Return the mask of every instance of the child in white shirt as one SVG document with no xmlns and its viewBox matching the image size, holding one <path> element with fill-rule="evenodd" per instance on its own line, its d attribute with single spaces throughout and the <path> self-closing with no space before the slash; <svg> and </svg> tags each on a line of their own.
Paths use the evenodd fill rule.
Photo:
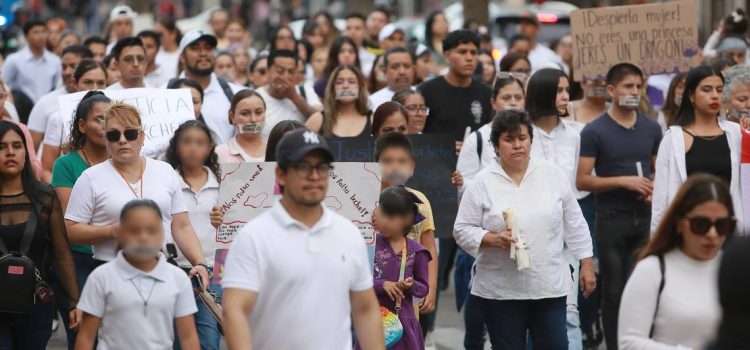
<svg viewBox="0 0 750 350">
<path fill-rule="evenodd" d="M 102 265 L 92 272 L 84 287 L 78 307 L 84 313 L 76 344 L 76 350 L 92 349 L 98 332 L 98 349 L 171 349 L 174 342 L 174 328 L 177 332 L 182 350 L 199 350 L 199 343 L 193 316 L 197 309 L 190 281 L 185 273 L 177 267 L 168 263 L 160 251 L 164 238 L 164 231 L 161 218 L 161 212 L 157 204 L 150 199 L 129 201 L 122 209 L 118 233 L 118 244 L 122 249 L 114 260 Z"/>
</svg>

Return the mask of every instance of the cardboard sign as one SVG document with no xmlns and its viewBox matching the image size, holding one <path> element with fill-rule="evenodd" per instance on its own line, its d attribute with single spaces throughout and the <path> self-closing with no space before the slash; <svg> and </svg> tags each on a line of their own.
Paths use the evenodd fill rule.
<svg viewBox="0 0 750 350">
<path fill-rule="evenodd" d="M 406 185 L 423 193 L 431 203 L 437 238 L 451 238 L 458 207 L 458 196 L 456 187 L 450 182 L 456 163 L 454 134 L 423 134 L 409 136 L 412 143 L 416 167 L 416 171 Z M 336 161 L 353 162 L 374 161 L 374 137 L 343 138 L 332 138 L 328 140 Z"/>
<path fill-rule="evenodd" d="M 216 241 L 227 243 L 233 241 L 237 233 L 248 222 L 273 206 L 278 198 L 275 173 L 276 163 L 265 162 L 263 163 L 238 163 L 222 164 L 222 176 L 218 203 L 224 214 L 223 223 L 216 232 Z M 328 191 L 323 203 L 328 208 L 352 221 L 359 229 L 368 246 L 371 262 L 374 255 L 375 234 L 372 225 L 372 214 L 378 202 L 381 187 L 380 166 L 376 163 L 356 162 L 358 163 L 333 163 L 334 168 L 330 173 Z"/>
<path fill-rule="evenodd" d="M 584 78 L 603 80 L 612 65 L 623 62 L 633 63 L 641 68 L 645 74 L 655 74 L 684 72 L 700 64 L 698 36 L 698 7 L 695 0 L 643 5 L 623 6 L 613 6 L 591 9 L 582 9 L 571 12 L 571 28 L 573 40 L 573 60 L 574 79 L 579 82 Z"/>
<path fill-rule="evenodd" d="M 169 89 L 135 88 L 120 90 L 104 90 L 105 95 L 115 102 L 123 102 L 131 105 L 139 110 L 146 139 L 141 151 L 142 155 L 151 158 L 157 158 L 164 153 L 176 129 L 184 122 L 195 118 L 191 95 L 189 89 Z M 58 101 L 64 122 L 63 127 L 64 135 L 62 141 L 68 140 L 74 113 L 80 101 L 85 95 L 87 91 L 59 96 Z"/>
</svg>

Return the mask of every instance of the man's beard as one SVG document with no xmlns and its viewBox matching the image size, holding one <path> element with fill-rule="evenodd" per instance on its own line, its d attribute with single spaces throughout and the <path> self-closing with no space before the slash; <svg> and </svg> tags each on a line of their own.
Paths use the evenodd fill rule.
<svg viewBox="0 0 750 350">
<path fill-rule="evenodd" d="M 213 63 L 210 67 L 211 68 L 201 69 L 197 68 L 196 66 L 186 65 L 186 70 L 192 74 L 194 75 L 201 76 L 208 76 L 212 74 L 214 69 Z"/>
</svg>

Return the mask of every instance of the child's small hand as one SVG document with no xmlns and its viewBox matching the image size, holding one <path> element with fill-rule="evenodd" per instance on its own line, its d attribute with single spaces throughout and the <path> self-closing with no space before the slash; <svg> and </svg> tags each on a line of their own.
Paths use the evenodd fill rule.
<svg viewBox="0 0 750 350">
<path fill-rule="evenodd" d="M 383 283 L 383 288 L 386 293 L 387 293 L 391 300 L 396 301 L 397 299 L 400 300 L 404 298 L 404 295 L 397 283 L 387 281 Z"/>
<path fill-rule="evenodd" d="M 410 277 L 402 281 L 399 281 L 397 284 L 398 288 L 403 291 L 406 291 L 412 288 L 413 284 L 413 279 L 414 278 Z"/>
</svg>

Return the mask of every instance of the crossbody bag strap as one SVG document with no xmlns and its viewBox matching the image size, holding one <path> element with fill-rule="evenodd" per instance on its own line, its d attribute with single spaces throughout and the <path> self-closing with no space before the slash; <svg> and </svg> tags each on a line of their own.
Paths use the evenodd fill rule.
<svg viewBox="0 0 750 350">
<path fill-rule="evenodd" d="M 38 221 L 38 216 L 40 213 L 40 205 L 32 204 L 29 215 L 19 247 L 19 252 L 25 256 L 28 256 L 31 244 L 33 240 L 34 234 L 36 230 Z"/>
<path fill-rule="evenodd" d="M 659 260 L 661 279 L 656 300 L 656 304 L 652 323 L 649 335 L 649 338 L 653 338 L 653 336 L 655 325 L 656 317 L 658 313 L 659 305 L 662 292 L 665 286 L 665 265 L 664 256 L 661 254 L 657 255 Z"/>
<path fill-rule="evenodd" d="M 405 273 L 407 262 L 408 252 L 407 248 L 407 244 L 408 238 L 404 237 L 404 245 L 403 243 L 401 262 L 399 274 L 399 282 L 403 281 L 405 278 Z M 401 299 L 397 300 L 395 310 L 396 308 L 396 314 L 401 308 Z"/>
<path fill-rule="evenodd" d="M 482 139 L 482 135 L 480 134 L 479 130 L 476 131 L 477 147 L 477 152 L 480 164 L 481 166 L 482 157 L 483 143 Z"/>
</svg>

